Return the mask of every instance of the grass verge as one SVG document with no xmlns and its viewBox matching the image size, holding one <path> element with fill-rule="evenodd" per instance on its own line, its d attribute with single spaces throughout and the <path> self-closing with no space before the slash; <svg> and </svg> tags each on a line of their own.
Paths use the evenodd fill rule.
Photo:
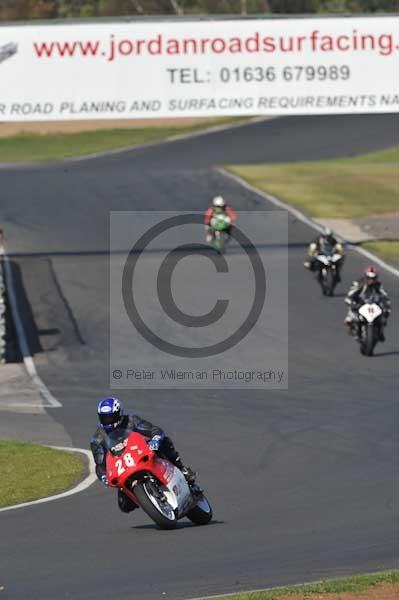
<svg viewBox="0 0 399 600">
<path fill-rule="evenodd" d="M 362 244 L 363 247 L 368 250 L 375 253 L 382 258 L 395 261 L 399 261 L 399 241 L 370 241 Z"/>
<path fill-rule="evenodd" d="M 0 462 L 1 484 L 0 507 L 13 505 L 53 495 L 69 488 L 79 479 L 83 472 L 84 466 L 80 456 L 74 453 L 60 451 L 38 445 L 4 440 L 0 440 Z"/>
<path fill-rule="evenodd" d="M 399 207 L 399 146 L 387 150 L 358 157 L 344 159 L 308 162 L 273 164 L 229 166 L 228 170 L 246 180 L 252 185 L 297 207 L 309 215 L 318 218 L 349 218 L 381 214 L 397 211 Z"/>
<path fill-rule="evenodd" d="M 52 161 L 72 157 L 88 155 L 138 145 L 149 142 L 162 140 L 175 135 L 192 133 L 204 130 L 210 127 L 227 124 L 233 124 L 248 120 L 248 118 L 223 118 L 223 119 L 186 126 L 176 127 L 152 127 L 90 131 L 74 133 L 40 134 L 30 134 L 26 133 L 0 139 L 0 163 L 13 162 Z"/>
<path fill-rule="evenodd" d="M 359 575 L 347 578 L 330 580 L 315 584 L 309 584 L 305 585 L 276 588 L 263 592 L 243 593 L 231 596 L 220 597 L 220 600 L 284 600 L 288 599 L 297 600 L 313 600 L 320 599 L 328 595 L 328 600 L 346 600 L 345 595 L 350 594 L 359 599 L 368 598 L 375 600 L 383 600 L 399 597 L 395 595 L 389 595 L 393 589 L 399 595 L 399 571 L 386 571 L 378 573 L 365 575 Z M 372 596 L 367 593 L 372 591 Z"/>
</svg>

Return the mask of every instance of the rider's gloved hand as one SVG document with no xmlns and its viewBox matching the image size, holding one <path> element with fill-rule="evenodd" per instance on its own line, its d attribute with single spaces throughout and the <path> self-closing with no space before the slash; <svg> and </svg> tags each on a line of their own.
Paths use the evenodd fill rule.
<svg viewBox="0 0 399 600">
<path fill-rule="evenodd" d="M 162 435 L 155 435 L 148 443 L 149 448 L 154 451 L 158 451 L 163 437 Z"/>
<path fill-rule="evenodd" d="M 100 479 L 101 479 L 101 482 L 106 486 L 110 485 L 109 484 L 108 480 L 105 474 L 103 474 Z"/>
</svg>

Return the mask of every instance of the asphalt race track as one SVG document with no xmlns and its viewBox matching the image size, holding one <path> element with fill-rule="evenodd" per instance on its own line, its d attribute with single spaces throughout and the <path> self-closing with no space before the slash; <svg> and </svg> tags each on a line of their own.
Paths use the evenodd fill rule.
<svg viewBox="0 0 399 600">
<path fill-rule="evenodd" d="M 186 462 L 195 467 L 214 507 L 215 522 L 203 529 L 183 524 L 173 532 L 158 531 L 141 511 L 127 517 L 118 510 L 113 493 L 99 485 L 67 499 L 0 515 L 0 584 L 6 587 L 1 597 L 14 600 L 107 599 L 113 598 L 182 599 L 399 566 L 399 457 L 397 371 L 399 351 L 398 280 L 383 272 L 383 280 L 392 296 L 393 313 L 385 345 L 378 345 L 374 359 L 361 357 L 354 342 L 346 336 L 342 323 L 345 313 L 342 294 L 366 264 L 358 253 L 349 253 L 338 297 L 326 300 L 302 265 L 305 244 L 315 235 L 306 225 L 289 218 L 289 391 L 189 391 L 157 390 L 120 393 L 127 407 L 163 426 L 174 439 Z M 324 158 L 357 154 L 399 144 L 399 115 L 283 118 L 115 156 L 53 166 L 0 170 L 1 193 L 0 220 L 8 236 L 8 246 L 23 293 L 24 314 L 40 375 L 64 407 L 50 411 L 52 418 L 62 425 L 77 447 L 85 447 L 96 426 L 96 404 L 108 391 L 109 234 L 108 215 L 110 210 L 202 210 L 215 193 L 222 193 L 237 210 L 275 209 L 256 195 L 226 179 L 212 167 L 224 164 Z M 34 416 L 25 415 L 26 436 L 34 425 Z"/>
</svg>

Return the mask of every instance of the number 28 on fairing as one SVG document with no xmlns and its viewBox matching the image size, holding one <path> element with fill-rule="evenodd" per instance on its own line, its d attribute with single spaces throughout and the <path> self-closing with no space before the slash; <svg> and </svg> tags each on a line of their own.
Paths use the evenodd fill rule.
<svg viewBox="0 0 399 600">
<path fill-rule="evenodd" d="M 126 471 L 125 467 L 122 464 L 124 463 L 126 467 L 131 467 L 135 466 L 135 462 L 131 454 L 129 453 L 125 453 L 121 459 L 116 460 L 115 464 L 117 468 L 118 477 L 119 476 Z"/>
</svg>

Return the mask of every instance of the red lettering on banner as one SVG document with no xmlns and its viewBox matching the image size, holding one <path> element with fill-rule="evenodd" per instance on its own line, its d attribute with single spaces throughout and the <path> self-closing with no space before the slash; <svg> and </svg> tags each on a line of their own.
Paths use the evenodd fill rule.
<svg viewBox="0 0 399 600">
<path fill-rule="evenodd" d="M 179 53 L 179 44 L 178 40 L 174 39 L 170 39 L 167 43 L 166 53 L 170 55 L 180 54 Z"/>
<path fill-rule="evenodd" d="M 133 43 L 129 40 L 121 40 L 123 41 L 119 42 L 118 48 L 119 52 L 122 56 L 127 56 L 133 54 Z"/>
<path fill-rule="evenodd" d="M 141 50 L 142 46 L 145 46 L 146 41 L 144 40 L 137 40 L 136 48 L 136 52 L 138 56 L 141 55 Z"/>
<path fill-rule="evenodd" d="M 374 43 L 375 45 L 374 37 L 371 35 L 362 35 L 361 38 L 361 44 L 362 50 L 369 49 L 373 49 L 374 51 Z M 370 44 L 367 44 L 367 42 L 370 42 Z M 368 49 L 367 47 L 368 45 Z"/>
<path fill-rule="evenodd" d="M 222 53 L 224 52 L 226 48 L 226 41 L 220 38 L 216 38 L 212 40 L 211 44 L 211 48 L 214 53 Z"/>
<path fill-rule="evenodd" d="M 245 44 L 245 49 L 249 52 L 259 52 L 259 33 L 257 33 L 252 37 L 250 37 L 246 39 Z"/>
<path fill-rule="evenodd" d="M 334 49 L 333 40 L 331 36 L 325 35 L 326 36 L 322 36 L 321 41 L 320 48 L 322 52 L 332 51 Z"/>
<path fill-rule="evenodd" d="M 229 52 L 234 53 L 238 52 L 238 53 L 242 52 L 242 47 L 240 38 L 232 38 L 229 45 Z"/>
<path fill-rule="evenodd" d="M 201 39 L 201 52 L 204 53 L 206 52 L 206 46 L 209 45 L 210 39 L 208 38 L 203 38 L 205 39 Z"/>
<path fill-rule="evenodd" d="M 290 53 L 321 52 L 376 52 L 381 56 L 389 56 L 399 49 L 399 39 L 396 40 L 393 34 L 383 33 L 363 33 L 354 28 L 349 32 L 344 33 L 326 34 L 319 30 L 312 30 L 303 35 L 288 34 L 261 36 L 258 30 L 248 35 L 230 37 L 221 35 L 213 37 L 202 37 L 193 35 L 187 38 L 169 38 L 159 33 L 155 36 L 142 39 L 118 39 L 114 34 L 110 34 L 109 39 L 92 41 L 53 41 L 33 42 L 33 49 L 37 58 L 74 58 L 94 57 L 112 62 L 122 57 L 133 56 L 181 55 L 230 54 Z"/>
<path fill-rule="evenodd" d="M 320 32 L 317 30 L 313 30 L 310 36 L 310 38 L 312 51 L 315 52 L 316 50 L 316 46 L 319 35 Z"/>
<path fill-rule="evenodd" d="M 183 53 L 185 54 L 189 54 L 190 52 L 190 47 L 191 47 L 193 55 L 197 53 L 197 40 L 193 39 L 184 39 L 183 42 Z"/>
<path fill-rule="evenodd" d="M 272 37 L 268 36 L 264 38 L 263 39 L 263 50 L 266 52 L 274 52 L 276 49 L 275 39 Z"/>
<path fill-rule="evenodd" d="M 380 51 L 380 54 L 384 56 L 388 56 L 392 54 L 394 46 L 394 43 L 392 35 L 384 34 L 382 34 L 377 38 Z"/>
<path fill-rule="evenodd" d="M 70 56 L 74 56 L 77 50 L 83 56 L 97 56 L 100 45 L 100 41 L 94 42 L 89 41 L 87 42 L 82 42 L 49 42 L 35 43 L 33 44 L 36 54 L 39 58 L 43 57 L 50 57 L 56 54 L 61 57 Z"/>
<path fill-rule="evenodd" d="M 306 42 L 306 36 L 299 36 L 297 39 L 298 51 L 302 51 L 302 44 L 305 40 Z"/>
<path fill-rule="evenodd" d="M 156 38 L 151 39 L 148 43 L 148 50 L 149 54 L 154 55 L 160 55 L 162 52 L 162 48 L 161 37 L 160 33 Z"/>
<path fill-rule="evenodd" d="M 337 38 L 337 45 L 338 49 L 342 51 L 346 51 L 349 50 L 349 40 L 348 36 L 344 35 L 342 35 Z M 341 42 L 342 42 L 344 41 L 348 42 L 343 46 Z"/>
<path fill-rule="evenodd" d="M 293 37 L 291 36 L 287 39 L 281 37 L 280 40 L 280 48 L 281 52 L 293 52 L 294 48 L 293 39 Z"/>
</svg>

